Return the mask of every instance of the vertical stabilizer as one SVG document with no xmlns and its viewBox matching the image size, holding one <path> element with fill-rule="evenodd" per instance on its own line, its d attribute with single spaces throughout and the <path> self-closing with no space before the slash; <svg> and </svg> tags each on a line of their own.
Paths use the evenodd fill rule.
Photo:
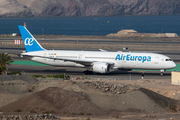
<svg viewBox="0 0 180 120">
<path fill-rule="evenodd" d="M 31 34 L 27 29 L 25 26 L 19 26 L 21 25 L 18 26 L 23 40 L 23 42 L 25 46 L 27 52 L 44 51 L 44 49 L 38 42 Z"/>
</svg>

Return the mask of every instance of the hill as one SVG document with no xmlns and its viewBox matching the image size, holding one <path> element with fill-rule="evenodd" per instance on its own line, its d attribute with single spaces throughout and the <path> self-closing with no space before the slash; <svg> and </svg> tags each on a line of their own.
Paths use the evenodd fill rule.
<svg viewBox="0 0 180 120">
<path fill-rule="evenodd" d="M 8 105 L 3 107 L 2 110 L 5 112 L 14 112 L 18 111 L 34 113 L 45 112 L 60 113 L 64 113 L 64 114 L 68 113 L 81 114 L 79 113 L 88 114 L 105 114 L 106 112 L 94 104 L 90 102 L 90 101 L 87 95 L 86 94 L 73 92 L 67 91 L 59 88 L 53 87 L 46 89 L 32 94 L 19 100 L 12 103 Z"/>
<path fill-rule="evenodd" d="M 113 16 L 132 15 L 176 15 L 180 14 L 180 0 L 127 0 L 27 0 L 1 0 L 0 3 L 0 17 L 62 17 L 83 16 Z"/>
<path fill-rule="evenodd" d="M 84 82 L 86 83 L 80 82 L 74 82 L 67 81 L 69 82 L 60 82 L 62 87 L 63 88 L 55 87 L 49 87 L 45 89 L 40 91 L 35 92 L 22 98 L 8 104 L 0 108 L 0 112 L 1 111 L 8 114 L 13 112 L 18 113 L 18 112 L 27 113 L 49 113 L 64 114 L 87 115 L 101 115 L 112 114 L 113 111 L 122 112 L 122 111 L 127 112 L 150 113 L 155 112 L 155 113 L 168 111 L 172 109 L 176 111 L 178 101 L 166 97 L 149 90 L 142 88 L 135 90 L 131 91 L 126 91 L 129 87 L 116 86 L 117 91 L 124 91 L 124 94 L 115 93 L 103 92 L 102 88 L 98 90 L 96 86 L 99 85 L 98 89 L 103 86 L 103 82 Z M 45 86 L 47 87 L 47 82 Z M 105 86 L 108 86 L 107 82 L 106 85 Z M 39 84 L 38 86 L 43 86 Z M 168 106 L 172 106 L 171 108 Z"/>
</svg>

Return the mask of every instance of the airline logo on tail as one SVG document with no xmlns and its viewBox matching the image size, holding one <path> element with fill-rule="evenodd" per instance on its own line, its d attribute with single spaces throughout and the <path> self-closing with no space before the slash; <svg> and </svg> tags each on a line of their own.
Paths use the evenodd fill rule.
<svg viewBox="0 0 180 120">
<path fill-rule="evenodd" d="M 33 43 L 34 39 L 32 38 L 26 38 L 24 43 L 26 47 L 27 45 L 31 46 L 33 45 Z"/>
<path fill-rule="evenodd" d="M 43 51 L 44 51 L 44 49 L 37 41 L 32 35 L 26 28 L 27 27 L 22 26 L 18 26 L 22 37 L 23 39 L 24 44 L 27 52 Z"/>
</svg>

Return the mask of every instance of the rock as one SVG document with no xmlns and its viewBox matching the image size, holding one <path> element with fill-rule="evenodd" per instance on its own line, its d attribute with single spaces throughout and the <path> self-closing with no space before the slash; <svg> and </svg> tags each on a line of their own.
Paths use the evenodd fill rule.
<svg viewBox="0 0 180 120">
<path fill-rule="evenodd" d="M 116 84 L 113 85 L 114 91 L 117 87 Z"/>
<path fill-rule="evenodd" d="M 105 88 L 105 91 L 109 91 L 109 88 Z"/>
<path fill-rule="evenodd" d="M 19 120 L 23 120 L 22 116 L 19 116 Z"/>
<path fill-rule="evenodd" d="M 60 1 L 58 0 L 54 1 L 50 1 L 34 0 L 26 1 L 28 0 L 23 0 L 13 1 L 13 4 L 8 0 L 4 0 L 1 2 L 1 6 L 0 17 L 61 17 L 82 16 L 110 16 L 131 15 L 175 15 L 179 14 L 179 10 L 178 12 L 180 1 L 178 0 L 149 0 L 151 1 L 143 0 L 100 0 L 96 1 L 88 0 L 76 1 L 68 0 Z"/>
<path fill-rule="evenodd" d="M 40 115 L 30 115 L 22 116 L 18 115 L 20 116 L 15 116 L 11 115 L 7 117 L 3 116 L 2 119 L 0 116 L 0 120 L 34 120 L 47 119 L 61 119 L 54 116 L 51 114 L 42 114 Z"/>
<path fill-rule="evenodd" d="M 84 82 L 86 86 L 91 86 L 91 88 L 95 88 L 105 93 L 108 92 L 109 92 L 113 94 L 126 94 L 124 93 L 130 92 L 134 90 L 134 87 L 130 86 L 132 85 L 127 85 L 117 84 L 119 85 L 115 84 L 108 83 L 97 81 L 95 82 Z"/>
</svg>

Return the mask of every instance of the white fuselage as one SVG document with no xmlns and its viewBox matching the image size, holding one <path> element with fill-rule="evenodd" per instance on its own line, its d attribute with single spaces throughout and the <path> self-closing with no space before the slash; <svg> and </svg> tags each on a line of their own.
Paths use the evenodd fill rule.
<svg viewBox="0 0 180 120">
<path fill-rule="evenodd" d="M 18 25 L 27 52 L 26 53 L 22 53 L 21 56 L 26 56 L 30 57 L 31 60 L 42 63 L 54 66 L 71 67 L 85 67 L 89 70 L 91 68 L 93 72 L 102 73 L 109 73 L 112 68 L 119 69 L 127 70 L 134 69 L 147 69 L 160 70 L 162 71 L 176 67 L 176 64 L 168 57 L 164 55 L 151 53 L 119 52 L 108 52 L 104 50 L 98 51 L 77 51 L 57 50 L 45 50 L 32 35 L 27 29 L 25 26 Z"/>
<path fill-rule="evenodd" d="M 145 53 L 125 52 L 111 52 L 91 51 L 77 51 L 57 50 L 46 50 L 44 51 L 40 51 L 32 52 L 22 53 L 22 55 L 29 55 L 49 57 L 60 58 L 71 59 L 88 61 L 101 62 L 106 62 L 114 64 L 113 68 L 122 69 L 144 69 L 161 70 L 170 69 L 176 67 L 176 64 L 168 57 L 164 55 L 152 53 Z M 54 66 L 67 67 L 88 67 L 81 64 L 75 62 L 71 62 L 62 60 L 56 60 L 47 58 L 39 57 L 32 57 L 31 60 L 42 63 Z"/>
</svg>

